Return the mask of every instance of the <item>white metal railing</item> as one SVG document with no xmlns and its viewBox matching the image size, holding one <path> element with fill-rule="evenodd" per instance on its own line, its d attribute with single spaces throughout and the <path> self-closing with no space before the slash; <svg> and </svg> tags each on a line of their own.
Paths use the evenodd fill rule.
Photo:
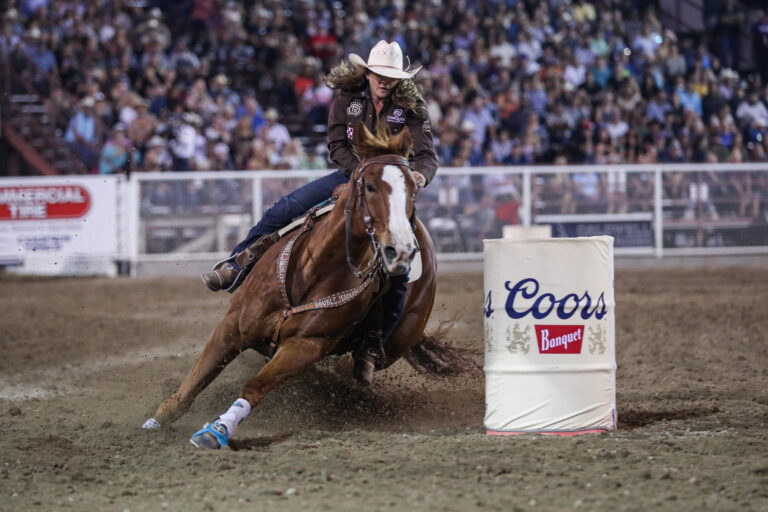
<svg viewBox="0 0 768 512">
<path fill-rule="evenodd" d="M 601 166 L 542 166 L 441 168 L 433 182 L 420 193 L 416 209 L 432 234 L 441 259 L 481 259 L 482 238 L 500 234 L 500 224 L 516 222 L 527 227 L 536 223 L 552 223 L 563 233 L 593 232 L 601 228 L 617 234 L 617 254 L 671 254 L 746 254 L 768 252 L 768 226 L 766 222 L 768 191 L 768 163 L 740 164 L 668 164 Z M 134 262 L 186 260 L 191 257 L 215 259 L 225 255 L 270 204 L 284 194 L 330 171 L 224 171 L 176 173 L 141 173 L 124 182 L 125 231 L 130 238 L 127 257 Z M 632 246 L 633 240 L 643 240 L 643 246 Z M 228 230 L 211 236 L 212 230 Z M 622 240 L 629 232 L 634 238 Z"/>
</svg>

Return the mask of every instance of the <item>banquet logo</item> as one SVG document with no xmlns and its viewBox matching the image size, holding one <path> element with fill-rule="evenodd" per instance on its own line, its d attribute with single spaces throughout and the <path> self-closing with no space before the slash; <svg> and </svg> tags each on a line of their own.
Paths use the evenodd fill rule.
<svg viewBox="0 0 768 512">
<path fill-rule="evenodd" d="M 89 193 L 84 187 L 77 185 L 55 185 L 53 186 L 26 186 L 0 187 L 0 220 L 30 220 L 53 219 L 70 219 L 84 216 L 90 208 L 91 200 Z"/>
<path fill-rule="evenodd" d="M 554 310 L 558 318 L 565 320 L 570 318 L 580 311 L 580 317 L 584 320 L 588 320 L 594 315 L 596 320 L 601 320 L 607 311 L 603 292 L 594 302 L 587 290 L 580 296 L 576 293 L 569 293 L 558 299 L 551 293 L 539 293 L 540 287 L 538 280 L 531 278 L 527 278 L 520 281 L 510 288 L 511 281 L 506 281 L 505 286 L 509 293 L 505 306 L 508 316 L 513 319 L 520 319 L 530 314 L 536 319 L 542 319 L 546 317 Z M 528 300 L 536 298 L 528 309 L 520 306 L 521 299 Z"/>
<path fill-rule="evenodd" d="M 540 354 L 580 354 L 582 346 L 584 327 L 583 325 L 535 325 L 538 344 Z"/>
</svg>

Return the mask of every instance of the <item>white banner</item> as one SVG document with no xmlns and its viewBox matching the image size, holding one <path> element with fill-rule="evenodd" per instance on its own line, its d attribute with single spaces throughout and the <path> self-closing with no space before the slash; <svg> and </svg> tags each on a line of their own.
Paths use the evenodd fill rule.
<svg viewBox="0 0 768 512">
<path fill-rule="evenodd" d="M 615 355 L 613 269 L 613 238 L 606 236 L 581 238 L 528 240 L 485 240 L 485 325 L 486 427 L 489 434 L 509 434 L 536 432 L 564 435 L 611 430 L 616 427 L 615 396 Z"/>
<path fill-rule="evenodd" d="M 0 182 L 0 264 L 12 266 L 8 269 L 15 272 L 43 275 L 116 275 L 115 259 L 118 255 L 118 178 L 114 176 L 62 176 L 58 177 L 5 179 Z"/>
</svg>

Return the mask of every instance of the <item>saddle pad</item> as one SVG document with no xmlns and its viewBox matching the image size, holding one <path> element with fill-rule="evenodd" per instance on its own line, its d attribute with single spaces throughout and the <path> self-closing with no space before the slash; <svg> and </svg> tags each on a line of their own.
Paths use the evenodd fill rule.
<svg viewBox="0 0 768 512">
<path fill-rule="evenodd" d="M 289 224 L 283 228 L 278 231 L 278 233 L 281 238 L 291 231 L 303 225 L 304 221 L 305 221 L 308 214 L 304 215 L 296 218 Z M 330 212 L 335 206 L 335 201 L 327 205 L 322 207 L 318 209 L 315 215 L 317 217 L 319 217 Z"/>
</svg>

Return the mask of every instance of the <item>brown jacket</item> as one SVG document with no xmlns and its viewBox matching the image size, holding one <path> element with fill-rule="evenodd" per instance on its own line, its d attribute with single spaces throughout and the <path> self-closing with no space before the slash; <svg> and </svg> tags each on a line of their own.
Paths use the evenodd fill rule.
<svg viewBox="0 0 768 512">
<path fill-rule="evenodd" d="M 385 102 L 378 118 L 367 86 L 364 90 L 354 91 L 338 91 L 330 105 L 327 138 L 330 157 L 345 175 L 350 176 L 359 164 L 359 157 L 354 153 L 352 143 L 358 125 L 363 122 L 370 131 L 375 134 L 379 116 L 386 122 L 393 134 L 398 134 L 407 124 L 414 142 L 413 150 L 410 156 L 410 160 L 415 170 L 424 175 L 428 184 L 432 180 L 437 170 L 438 161 L 434 146 L 430 123 L 426 108 L 415 110 L 406 109 L 393 104 L 389 97 Z"/>
</svg>

